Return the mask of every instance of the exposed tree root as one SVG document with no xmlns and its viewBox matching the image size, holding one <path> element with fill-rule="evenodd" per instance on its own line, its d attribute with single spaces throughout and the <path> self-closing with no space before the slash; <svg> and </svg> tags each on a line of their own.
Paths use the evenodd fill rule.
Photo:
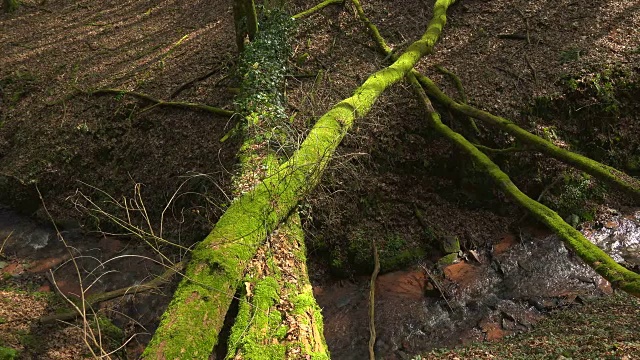
<svg viewBox="0 0 640 360">
<path fill-rule="evenodd" d="M 438 64 L 435 68 L 440 72 L 446 75 L 453 81 L 456 88 L 460 96 L 460 102 L 463 104 L 467 104 L 468 102 L 464 87 L 461 81 L 457 75 L 444 67 Z M 470 116 L 465 116 L 463 121 L 463 125 L 466 131 L 470 137 L 472 141 L 476 142 L 475 137 L 481 134 L 474 120 Z"/>
<path fill-rule="evenodd" d="M 455 132 L 441 122 L 439 116 L 433 107 L 423 88 L 424 84 L 418 81 L 415 70 L 406 75 L 415 92 L 426 110 L 430 125 L 473 158 L 477 165 L 481 166 L 497 185 L 518 204 L 527 210 L 550 229 L 588 265 L 610 282 L 614 286 L 640 298 L 640 275 L 627 269 L 616 262 L 606 253 L 587 239 L 552 210 L 529 197 L 520 191 L 505 173 L 482 152 L 461 135 Z M 528 139 L 535 138 L 545 142 L 546 150 L 556 146 L 516 126 L 508 120 L 496 117 L 488 113 L 477 110 L 462 113 L 469 115 L 478 112 L 483 113 L 485 117 L 501 119 L 495 121 L 511 129 L 517 128 L 519 133 L 527 133 L 522 136 Z M 579 164 L 585 164 L 592 165 L 600 170 L 606 170 L 609 175 L 611 170 L 618 171 L 587 158 L 558 148 L 565 157 L 580 159 Z M 447 97 L 426 77 L 422 76 L 428 83 L 432 91 L 437 90 L 441 95 L 436 99 L 448 101 L 449 106 L 468 110 L 469 106 L 457 103 Z M 369 29 L 374 28 L 378 36 L 375 40 L 379 44 L 381 49 L 390 49 L 386 44 L 373 24 L 367 21 Z M 616 185 L 621 180 L 614 176 Z M 361 19 L 366 18 L 362 12 Z M 361 5 L 357 11 L 362 11 Z M 359 0 L 352 0 L 355 4 Z"/>
<path fill-rule="evenodd" d="M 309 9 L 292 16 L 293 19 L 297 20 L 311 15 L 316 12 L 321 10 L 326 7 L 333 4 L 344 4 L 344 0 L 326 0 Z"/>
<path fill-rule="evenodd" d="M 548 141 L 525 130 L 508 120 L 491 114 L 468 105 L 459 103 L 444 94 L 431 79 L 412 69 L 411 72 L 424 88 L 427 94 L 443 105 L 463 114 L 483 121 L 495 126 L 509 133 L 524 143 L 541 152 L 587 173 L 598 179 L 617 187 L 640 199 L 640 181 L 616 169 L 586 157 L 561 148 Z M 357 10 L 361 20 L 369 30 L 381 53 L 395 60 L 396 56 L 392 53 L 392 49 L 388 46 L 380 34 L 376 26 L 367 19 L 358 0 L 352 0 Z"/>
<path fill-rule="evenodd" d="M 537 219 L 543 223 L 551 230 L 588 265 L 610 282 L 615 287 L 640 298 L 640 275 L 627 269 L 616 262 L 606 253 L 587 239 L 578 231 L 562 219 L 556 212 L 523 194 L 504 172 L 483 153 L 461 135 L 455 132 L 441 122 L 439 116 L 434 110 L 424 90 L 415 77 L 410 75 L 409 79 L 416 93 L 420 95 L 421 101 L 427 111 L 427 115 L 431 126 L 451 141 L 474 160 L 477 166 L 482 167 L 500 189 L 508 195 L 519 205 L 527 210 Z"/>
<path fill-rule="evenodd" d="M 180 85 L 177 89 L 173 91 L 169 98 L 172 99 L 178 96 L 182 92 L 187 89 L 192 87 L 196 83 L 207 79 L 217 73 L 222 69 L 228 66 L 230 63 L 225 63 L 216 67 L 212 70 L 205 74 Z"/>
<path fill-rule="evenodd" d="M 236 198 L 219 220 L 212 231 L 192 252 L 192 258 L 186 269 L 186 276 L 180 284 L 144 356 L 149 359 L 180 357 L 194 359 L 206 359 L 218 339 L 217 335 L 240 278 L 247 263 L 255 256 L 257 248 L 265 239 L 291 212 L 302 197 L 315 187 L 340 142 L 357 119 L 366 115 L 377 99 L 388 87 L 402 79 L 435 44 L 446 22 L 446 10 L 455 0 L 438 0 L 435 5 L 433 17 L 423 37 L 411 45 L 392 65 L 373 74 L 355 91 L 354 95 L 340 102 L 318 120 L 298 150 L 270 176 L 250 190 Z"/>
<path fill-rule="evenodd" d="M 368 346 L 369 352 L 369 360 L 375 360 L 375 344 L 376 340 L 375 317 L 375 289 L 376 281 L 378 274 L 380 270 L 380 263 L 379 256 L 376 245 L 375 240 L 372 240 L 372 247 L 374 262 L 374 270 L 371 276 L 370 283 L 370 292 L 369 296 L 370 300 L 369 305 L 369 324 L 370 334 Z"/>
<path fill-rule="evenodd" d="M 85 297 L 85 302 L 87 307 L 91 308 L 102 302 L 130 294 L 135 295 L 135 294 L 157 289 L 168 282 L 176 273 L 180 273 L 184 268 L 184 262 L 180 262 L 175 264 L 159 276 L 148 282 L 99 294 L 92 295 Z M 82 315 L 74 310 L 69 311 L 46 316 L 40 318 L 39 323 L 48 324 L 60 321 L 70 321 Z"/>
<path fill-rule="evenodd" d="M 106 88 L 104 89 L 99 89 L 88 91 L 78 89 L 78 92 L 93 95 L 109 95 L 130 96 L 153 103 L 153 107 L 172 107 L 207 112 L 218 115 L 228 117 L 232 116 L 235 112 L 203 104 L 186 102 L 163 101 L 142 93 L 117 89 Z M 148 108 L 145 111 L 152 109 Z"/>
</svg>

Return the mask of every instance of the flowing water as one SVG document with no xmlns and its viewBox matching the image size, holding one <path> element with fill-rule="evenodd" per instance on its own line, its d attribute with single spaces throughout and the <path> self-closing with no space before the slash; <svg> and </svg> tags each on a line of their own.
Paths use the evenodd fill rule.
<svg viewBox="0 0 640 360">
<path fill-rule="evenodd" d="M 578 303 L 586 297 L 606 295 L 612 292 L 610 284 L 585 265 L 554 236 L 541 234 L 538 230 L 505 236 L 492 249 L 477 253 L 467 259 L 428 274 L 422 268 L 385 274 L 379 277 L 376 284 L 375 311 L 377 338 L 375 348 L 377 356 L 386 359 L 410 359 L 412 355 L 440 347 L 450 347 L 474 341 L 496 340 L 504 336 L 528 330 L 551 310 Z M 364 359 L 368 351 L 369 331 L 369 278 L 362 277 L 348 283 L 337 283 L 316 287 L 315 291 L 325 319 L 325 333 L 333 359 Z M 583 224 L 585 235 L 593 242 L 610 252 L 615 259 L 630 267 L 638 266 L 640 251 L 640 211 L 628 216 L 614 215 L 605 223 Z"/>
<path fill-rule="evenodd" d="M 439 347 L 450 347 L 473 341 L 492 340 L 529 329 L 551 309 L 578 303 L 584 297 L 605 295 L 612 292 L 610 285 L 569 251 L 556 237 L 531 230 L 516 234 L 507 234 L 490 249 L 467 255 L 465 259 L 441 269 L 430 269 L 429 274 L 422 268 L 383 274 L 377 279 L 375 303 L 377 337 L 376 354 L 385 359 L 410 359 L 411 355 Z M 25 277 L 42 283 L 41 290 L 51 286 L 45 277 L 33 276 L 54 269 L 59 287 L 67 294 L 77 294 L 80 290 L 75 270 L 68 261 L 70 253 L 51 227 L 39 224 L 0 205 L 0 248 L 5 256 L 4 260 L 0 258 L 0 274 L 4 279 L 9 273 L 15 281 Z M 62 232 L 75 254 L 82 254 L 79 264 L 86 283 L 93 282 L 92 292 L 103 292 L 145 281 L 150 275 L 162 272 L 162 268 L 137 256 L 154 256 L 143 247 L 111 237 L 87 235 L 78 230 Z M 369 330 L 369 277 L 362 277 L 350 282 L 336 282 L 313 288 L 325 318 L 325 333 L 333 359 L 364 359 L 368 352 Z M 618 261 L 631 268 L 640 268 L 640 211 L 629 215 L 612 214 L 605 222 L 583 224 L 585 236 L 607 251 Z M 144 324 L 154 324 L 170 297 L 138 294 L 123 300 L 121 309 L 126 315 L 139 320 Z M 118 256 L 123 258 L 104 264 L 106 260 Z M 127 324 L 115 321 L 120 327 Z"/>
</svg>

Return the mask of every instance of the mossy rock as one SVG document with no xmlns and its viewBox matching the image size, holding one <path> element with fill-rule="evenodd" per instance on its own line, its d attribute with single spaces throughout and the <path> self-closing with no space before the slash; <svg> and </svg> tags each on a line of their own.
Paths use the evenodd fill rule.
<svg viewBox="0 0 640 360">
<path fill-rule="evenodd" d="M 456 253 L 456 254 L 461 250 L 460 243 L 458 237 L 452 236 L 448 236 L 443 239 L 441 243 L 443 252 L 448 253 L 446 254 Z"/>
<path fill-rule="evenodd" d="M 458 254 L 457 252 L 455 253 L 451 253 L 443 257 L 438 260 L 437 265 L 442 266 L 444 266 L 452 264 L 458 259 Z"/>
</svg>

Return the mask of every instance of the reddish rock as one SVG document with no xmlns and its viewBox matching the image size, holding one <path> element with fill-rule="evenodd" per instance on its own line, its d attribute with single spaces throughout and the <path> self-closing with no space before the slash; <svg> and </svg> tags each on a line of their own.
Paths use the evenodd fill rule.
<svg viewBox="0 0 640 360">
<path fill-rule="evenodd" d="M 601 291 L 605 294 L 609 295 L 613 294 L 613 289 L 610 283 L 605 279 L 601 277 L 598 277 L 596 281 L 597 281 L 596 285 L 597 289 Z"/>
<path fill-rule="evenodd" d="M 463 287 L 473 284 L 480 274 L 480 267 L 472 265 L 462 260 L 461 262 L 454 264 L 448 266 L 444 268 L 444 274 L 446 279 L 453 282 L 458 284 Z"/>
<path fill-rule="evenodd" d="M 391 294 L 418 300 L 424 297 L 425 295 L 427 280 L 426 274 L 421 271 L 404 272 L 400 271 L 382 275 L 377 278 L 376 287 L 376 296 L 380 295 Z"/>
<path fill-rule="evenodd" d="M 17 275 L 23 272 L 24 271 L 24 267 L 19 263 L 14 262 L 10 264 L 3 268 L 0 272 L 7 274 L 13 275 Z"/>
<path fill-rule="evenodd" d="M 123 242 L 115 238 L 107 236 L 103 236 L 98 243 L 98 247 L 100 248 L 103 253 L 105 253 L 106 257 L 111 257 L 116 254 L 120 252 L 125 248 Z"/>
<path fill-rule="evenodd" d="M 478 324 L 485 336 L 485 340 L 489 341 L 493 341 L 498 340 L 509 334 L 509 332 L 504 331 L 499 323 L 496 322 L 491 319 L 484 319 Z"/>
<path fill-rule="evenodd" d="M 80 287 L 78 283 L 74 281 L 69 281 L 61 279 L 56 278 L 56 286 L 60 292 L 72 298 L 76 298 L 80 296 L 81 292 Z"/>
<path fill-rule="evenodd" d="M 45 283 L 36 290 L 39 292 L 50 292 L 51 290 L 51 286 L 47 283 Z"/>
<path fill-rule="evenodd" d="M 53 257 L 38 260 L 31 264 L 28 270 L 28 272 L 32 273 L 36 273 L 43 272 L 58 266 L 65 261 L 69 259 L 69 255 L 63 255 L 65 256 Z"/>
<path fill-rule="evenodd" d="M 514 235 L 510 234 L 506 234 L 506 235 L 502 237 L 498 243 L 493 246 L 493 254 L 495 255 L 499 255 L 504 253 L 514 246 L 518 243 Z"/>
</svg>

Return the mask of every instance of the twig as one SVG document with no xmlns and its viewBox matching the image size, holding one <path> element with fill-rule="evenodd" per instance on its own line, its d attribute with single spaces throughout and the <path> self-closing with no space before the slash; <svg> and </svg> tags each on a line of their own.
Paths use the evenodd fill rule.
<svg viewBox="0 0 640 360">
<path fill-rule="evenodd" d="M 179 86 L 169 97 L 169 99 L 173 99 L 183 91 L 193 86 L 195 84 L 194 83 L 202 81 L 210 77 L 218 72 L 223 68 L 229 64 L 225 63 L 214 68 L 214 69 L 207 73 L 199 77 L 193 79 Z"/>
<path fill-rule="evenodd" d="M 527 40 L 527 42 L 529 42 L 528 37 L 528 35 L 524 34 L 526 35 L 515 33 L 507 33 L 503 34 L 500 34 L 496 35 L 497 37 L 501 39 L 518 40 Z"/>
<path fill-rule="evenodd" d="M 13 230 L 8 234 L 10 235 L 7 235 L 2 244 L 0 247 L 0 255 L 4 254 L 3 253 L 4 247 L 9 239 L 12 235 L 15 230 Z"/>
<path fill-rule="evenodd" d="M 374 348 L 376 339 L 375 320 L 374 313 L 375 315 L 375 284 L 377 276 L 380 270 L 380 263 L 377 249 L 376 245 L 375 240 L 372 241 L 373 249 L 373 253 L 375 265 L 374 266 L 374 270 L 371 276 L 370 285 L 370 298 L 369 311 L 370 325 L 369 352 L 369 356 L 370 360 L 375 360 L 375 352 Z"/>
<path fill-rule="evenodd" d="M 448 76 L 454 83 L 459 93 L 461 99 L 461 103 L 467 104 L 468 100 L 462 83 L 459 77 L 454 73 L 440 65 L 436 65 L 435 68 L 440 72 Z M 474 120 L 468 116 L 464 116 L 463 126 L 467 128 L 467 130 L 471 132 L 474 137 L 480 134 L 480 132 Z"/>
<path fill-rule="evenodd" d="M 492 153 L 496 154 L 505 153 L 520 152 L 524 152 L 529 151 L 528 149 L 517 146 L 509 147 L 511 148 L 501 149 L 497 149 L 478 144 L 473 144 L 474 146 L 485 153 Z"/>
<path fill-rule="evenodd" d="M 530 45 L 531 45 L 530 33 L 529 28 L 529 23 L 528 18 L 520 9 L 516 9 L 525 22 L 526 30 L 526 36 L 527 44 Z"/>
<path fill-rule="evenodd" d="M 447 305 L 450 310 L 453 311 L 453 308 L 447 298 L 447 294 L 444 290 L 444 289 L 430 272 L 425 265 L 421 265 L 421 266 L 427 275 L 441 294 Z"/>
<path fill-rule="evenodd" d="M 529 60 L 528 56 L 525 53 L 524 58 L 525 60 L 532 73 L 534 81 L 534 83 L 536 86 L 536 88 L 538 84 L 538 80 L 537 73 L 535 69 Z"/>
<path fill-rule="evenodd" d="M 65 301 L 69 303 L 75 313 L 82 318 L 83 334 L 83 341 L 85 345 L 92 354 L 94 358 L 102 357 L 105 352 L 101 345 L 101 339 L 97 339 L 87 320 L 87 305 L 85 296 L 85 292 L 79 265 L 76 260 L 76 258 L 72 252 L 73 248 L 68 245 L 58 228 L 47 208 L 43 197 L 37 185 L 36 186 L 36 190 L 45 212 L 52 224 L 59 240 L 60 240 L 71 257 L 71 261 L 73 264 L 79 284 L 80 290 L 80 304 L 78 305 L 61 291 L 57 283 L 51 270 L 49 272 L 50 280 L 55 288 L 61 295 Z M 92 346 L 92 344 L 98 347 L 101 353 L 101 357 L 96 354 Z M 108 354 L 105 358 L 109 359 Z"/>
</svg>

